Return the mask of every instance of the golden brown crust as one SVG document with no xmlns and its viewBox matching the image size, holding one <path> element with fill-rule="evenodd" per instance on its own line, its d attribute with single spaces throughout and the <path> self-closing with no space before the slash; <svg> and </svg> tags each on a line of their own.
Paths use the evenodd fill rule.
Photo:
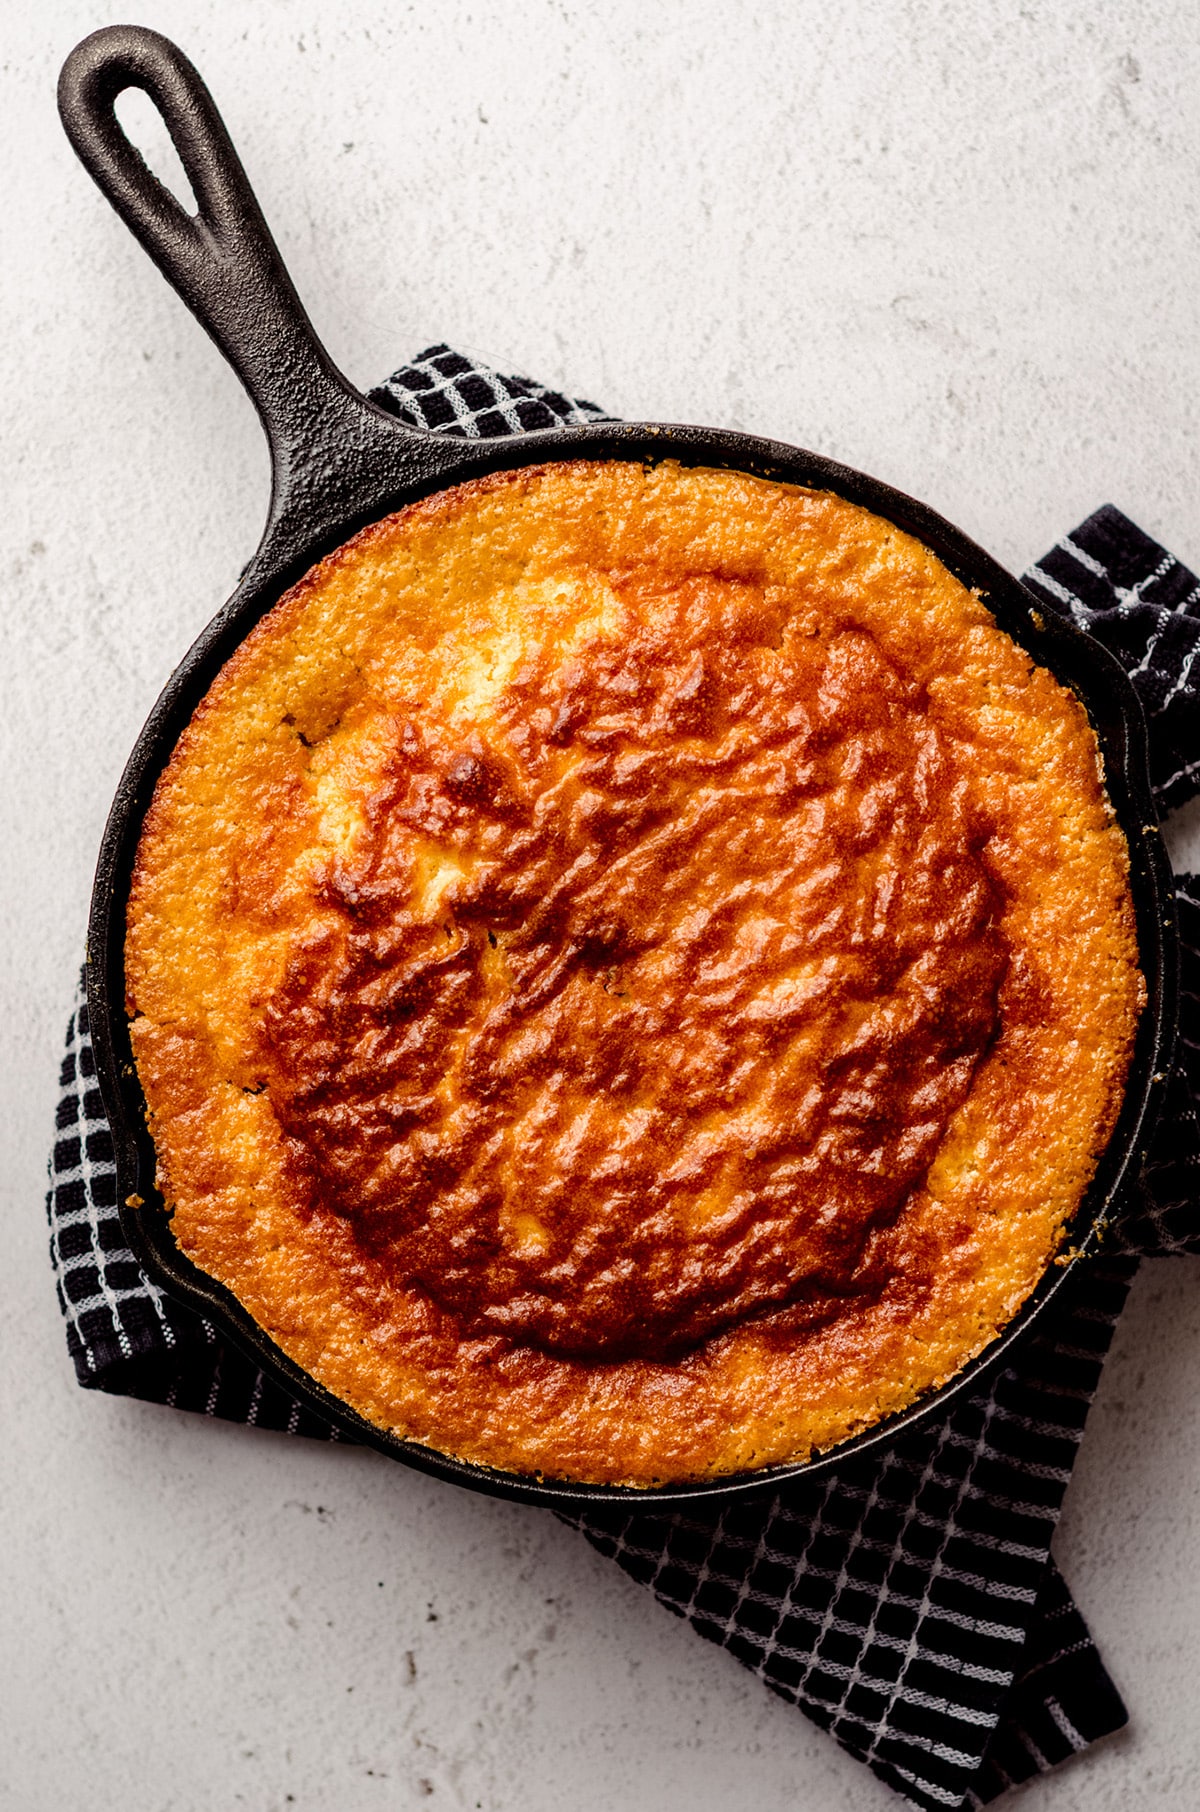
<svg viewBox="0 0 1200 1812">
<path fill-rule="evenodd" d="M 201 704 L 161 780 L 143 833 L 129 911 L 127 966 L 133 1041 L 177 1238 L 302 1365 L 371 1419 L 442 1451 L 514 1471 L 646 1485 L 801 1458 L 900 1408 L 959 1369 L 1012 1315 L 1045 1269 L 1115 1119 L 1141 1000 L 1124 843 L 1104 799 L 1094 739 L 1078 701 L 997 629 L 985 607 L 915 541 L 843 499 L 728 473 L 583 462 L 522 470 L 445 493 L 368 529 L 307 575 L 242 644 Z"/>
</svg>

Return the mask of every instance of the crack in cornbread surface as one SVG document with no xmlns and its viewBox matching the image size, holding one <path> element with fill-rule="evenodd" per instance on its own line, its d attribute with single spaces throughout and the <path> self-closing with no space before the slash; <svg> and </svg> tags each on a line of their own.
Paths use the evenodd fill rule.
<svg viewBox="0 0 1200 1812">
<path fill-rule="evenodd" d="M 308 575 L 255 629 L 221 672 L 177 746 L 146 820 L 128 913 L 127 970 L 134 1049 L 177 1239 L 308 1371 L 371 1419 L 444 1452 L 523 1473 L 649 1485 L 801 1458 L 902 1407 L 961 1368 L 1017 1310 L 1048 1263 L 1115 1120 L 1141 998 L 1124 843 L 1105 800 L 1084 710 L 917 541 L 838 497 L 717 471 L 582 462 L 524 470 L 458 488 L 369 528 Z"/>
</svg>

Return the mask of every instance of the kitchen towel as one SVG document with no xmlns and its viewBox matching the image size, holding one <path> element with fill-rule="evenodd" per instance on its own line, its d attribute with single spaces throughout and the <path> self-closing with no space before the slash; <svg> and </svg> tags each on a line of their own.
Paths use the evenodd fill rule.
<svg viewBox="0 0 1200 1812">
<path fill-rule="evenodd" d="M 701 1635 L 726 1649 L 918 1807 L 977 1807 L 1125 1724 L 1126 1712 L 1050 1554 L 1050 1542 L 1102 1366 L 1139 1255 L 1200 1250 L 1196 1181 L 1200 1163 L 1200 1046 L 1187 1038 L 1189 1003 L 1200 996 L 1200 875 L 1175 878 L 1183 939 L 1183 1034 L 1163 1119 L 1130 1214 L 1110 1235 L 1103 1258 L 1077 1263 L 1060 1294 L 999 1372 L 949 1407 L 944 1419 L 779 1492 L 681 1512 L 591 1507 L 565 1518 Z M 169 1300 L 139 1269 L 120 1234 L 112 1144 L 99 1095 L 82 985 L 69 1026 L 48 1198 L 52 1259 L 78 1383 L 249 1424 L 332 1440 L 339 1436 L 193 1313 Z M 1152 780 L 1163 811 L 1200 793 L 1200 718 L 1192 672 L 1200 640 L 1200 588 L 1193 575 L 1113 508 L 1105 506 L 1025 575 L 1045 607 L 1066 612 L 1119 656 L 1142 698 L 1150 725 Z M 605 417 L 601 409 L 522 378 L 504 377 L 440 345 L 408 363 L 370 395 L 401 420 L 455 435 L 494 437 Z"/>
</svg>

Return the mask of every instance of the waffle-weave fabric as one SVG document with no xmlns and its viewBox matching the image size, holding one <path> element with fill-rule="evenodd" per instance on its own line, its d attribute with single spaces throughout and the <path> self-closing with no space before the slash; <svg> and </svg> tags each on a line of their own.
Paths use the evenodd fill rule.
<svg viewBox="0 0 1200 1812">
<path fill-rule="evenodd" d="M 936 1422 L 804 1484 L 687 1513 L 589 1509 L 566 1519 L 705 1638 L 720 1644 L 914 1804 L 931 1809 L 978 1806 L 1124 1724 L 1127 1715 L 1049 1552 L 1052 1535 L 1105 1357 L 1139 1254 L 1200 1250 L 1197 1174 L 1200 1164 L 1200 1045 L 1188 1038 L 1188 1006 L 1200 996 L 1200 877 L 1178 876 L 1185 1034 L 1164 1121 L 1144 1173 L 1142 1199 L 1109 1242 L 1113 1256 L 1076 1265 L 1064 1289 L 1005 1367 Z M 78 1383 L 248 1424 L 331 1440 L 339 1436 L 195 1314 L 170 1300 L 140 1271 L 120 1232 L 112 1142 L 99 1091 L 81 983 L 68 1034 L 48 1199 L 52 1261 Z M 1192 671 L 1200 639 L 1200 586 L 1190 573 L 1109 505 L 1060 542 L 1025 578 L 1046 605 L 1069 613 L 1121 658 L 1148 710 L 1155 789 L 1164 810 L 1200 793 L 1200 736 Z M 523 378 L 501 376 L 442 345 L 423 352 L 370 395 L 403 421 L 453 434 L 493 437 L 604 417 L 602 410 Z"/>
</svg>

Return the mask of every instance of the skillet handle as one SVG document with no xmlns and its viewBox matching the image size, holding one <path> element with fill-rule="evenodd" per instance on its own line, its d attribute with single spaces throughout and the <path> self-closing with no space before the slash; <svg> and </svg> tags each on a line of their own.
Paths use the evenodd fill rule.
<svg viewBox="0 0 1200 1812">
<path fill-rule="evenodd" d="M 273 456 L 272 505 L 266 540 L 289 519 L 314 524 L 337 501 L 322 492 L 353 489 L 356 471 L 392 467 L 399 482 L 451 468 L 455 451 L 440 437 L 401 427 L 365 400 L 337 370 L 320 343 L 290 279 L 212 97 L 192 64 L 170 40 L 144 27 L 116 25 L 94 32 L 70 53 L 61 72 L 57 99 L 64 128 L 85 168 L 237 372 L 262 418 Z M 151 171 L 118 122 L 113 103 L 130 86 L 145 91 L 163 117 L 199 206 L 191 216 Z"/>
</svg>

